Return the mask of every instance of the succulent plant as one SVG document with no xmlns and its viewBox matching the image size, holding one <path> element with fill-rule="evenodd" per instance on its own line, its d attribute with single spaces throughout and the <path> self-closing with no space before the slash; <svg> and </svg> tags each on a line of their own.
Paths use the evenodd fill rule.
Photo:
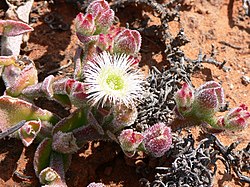
<svg viewBox="0 0 250 187">
<path fill-rule="evenodd" d="M 136 131 L 133 126 L 138 114 L 136 108 L 145 93 L 142 87 L 144 81 L 144 77 L 139 68 L 138 64 L 140 60 L 139 55 L 141 44 L 141 37 L 138 31 L 113 25 L 114 19 L 114 12 L 105 0 L 94 0 L 88 7 L 85 14 L 79 13 L 75 18 L 76 33 L 84 48 L 78 47 L 76 54 L 75 69 L 72 78 L 68 77 L 57 79 L 52 75 L 45 77 L 43 81 L 38 82 L 38 72 L 32 60 L 14 55 L 0 57 L 1 73 L 6 89 L 3 96 L 0 96 L 0 129 L 4 134 L 1 138 L 9 135 L 18 138 L 27 146 L 34 142 L 39 144 L 34 157 L 34 170 L 42 185 L 47 186 L 67 186 L 65 180 L 65 173 L 69 167 L 72 155 L 75 153 L 89 141 L 98 140 L 108 140 L 117 142 L 125 154 L 130 157 L 134 156 L 137 151 L 142 151 L 153 157 L 162 157 L 169 151 L 172 145 L 172 132 L 178 127 L 185 127 L 186 124 L 193 125 L 207 124 L 215 128 L 224 129 L 242 129 L 247 127 L 247 121 L 250 117 L 247 107 L 243 105 L 230 111 L 223 117 L 216 118 L 216 114 L 224 104 L 224 92 L 220 84 L 213 81 L 208 82 L 195 89 L 185 82 L 182 87 L 175 95 L 176 107 L 176 119 L 168 125 L 160 121 L 141 132 Z M 69 116 L 61 118 L 49 111 L 38 107 L 32 101 L 40 97 L 46 97 L 72 109 Z M 33 30 L 30 26 L 22 22 L 10 20 L 0 20 L 0 35 L 9 36 L 16 36 Z M 104 184 L 94 183 L 88 186 L 101 186 Z"/>
</svg>

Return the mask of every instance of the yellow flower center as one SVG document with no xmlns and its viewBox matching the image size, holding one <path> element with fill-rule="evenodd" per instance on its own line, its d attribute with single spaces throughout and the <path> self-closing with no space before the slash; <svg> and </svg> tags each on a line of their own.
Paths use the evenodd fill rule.
<svg viewBox="0 0 250 187">
<path fill-rule="evenodd" d="M 120 90 L 124 88 L 124 81 L 121 77 L 121 76 L 115 74 L 112 74 L 108 75 L 108 76 L 106 80 L 106 84 L 107 83 L 110 89 L 115 90 Z"/>
</svg>

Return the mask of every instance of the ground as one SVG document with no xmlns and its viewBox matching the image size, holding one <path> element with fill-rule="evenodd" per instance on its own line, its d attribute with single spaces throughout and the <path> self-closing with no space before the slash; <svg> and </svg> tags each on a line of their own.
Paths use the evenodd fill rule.
<svg viewBox="0 0 250 187">
<path fill-rule="evenodd" d="M 189 59 L 197 59 L 199 51 L 210 56 L 213 48 L 215 53 L 215 59 L 221 62 L 226 61 L 225 66 L 230 68 L 230 71 L 225 71 L 211 64 L 203 63 L 204 68 L 192 76 L 192 82 L 196 87 L 207 81 L 212 80 L 220 82 L 225 90 L 227 100 L 231 108 L 243 103 L 250 107 L 250 101 L 249 97 L 250 85 L 242 80 L 242 76 L 250 77 L 250 18 L 245 13 L 241 0 L 183 0 L 180 12 L 180 22 L 175 21 L 169 22 L 169 29 L 172 35 L 176 37 L 180 28 L 184 28 L 185 36 L 191 41 L 181 48 Z M 74 19 L 79 11 L 73 4 L 62 0 L 56 0 L 52 3 L 47 5 L 43 1 L 35 0 L 34 7 L 31 16 L 33 20 L 31 24 L 34 29 L 30 34 L 28 43 L 21 53 L 28 55 L 35 63 L 39 70 L 39 79 L 43 80 L 49 73 L 58 76 L 65 76 L 70 75 L 73 71 L 73 58 L 78 42 L 75 32 L 74 25 Z M 140 175 L 136 174 L 135 163 L 140 157 L 140 155 L 131 159 L 126 158 L 120 149 L 116 144 L 109 142 L 91 142 L 76 153 L 73 157 L 71 166 L 66 176 L 68 186 L 85 186 L 91 182 L 102 182 L 109 186 L 120 186 L 135 187 L 139 186 Z M 39 182 L 34 173 L 32 166 L 33 156 L 36 148 L 35 144 L 25 149 L 19 140 L 0 140 L 0 186 L 39 186 Z M 142 53 L 142 60 L 141 65 L 143 70 L 147 71 L 150 65 L 156 65 L 158 66 L 164 63 L 163 48 L 149 38 L 143 38 L 141 53 Z M 216 136 L 226 145 L 236 141 L 241 141 L 239 148 L 245 147 L 249 141 L 250 127 L 241 132 L 224 132 Z M 224 167 L 221 163 L 214 181 L 214 186 L 226 186 L 230 187 L 237 186 L 249 186 L 246 184 L 240 184 L 235 178 L 234 174 L 231 175 L 224 172 Z M 54 13 L 62 18 L 63 22 L 70 25 L 70 29 L 66 30 L 52 30 L 44 20 L 49 13 Z M 133 23 L 133 17 L 126 15 L 136 15 L 141 13 L 135 12 L 136 8 L 129 6 L 123 8 L 119 8 L 117 15 L 122 23 L 128 22 Z M 143 15 L 138 15 L 142 18 L 147 17 L 149 25 L 157 25 L 161 24 L 159 18 L 151 11 L 142 11 Z M 44 108 L 53 108 L 47 101 L 36 101 Z M 54 110 L 59 116 L 67 116 L 69 111 L 65 110 L 60 111 Z M 198 127 L 191 129 L 194 136 L 198 137 L 201 129 Z M 2 17 L 6 7 L 0 2 L 0 16 Z M 53 71 L 65 65 L 70 65 L 59 71 Z M 157 1 L 162 3 L 170 1 L 167 0 L 163 1 Z"/>
</svg>

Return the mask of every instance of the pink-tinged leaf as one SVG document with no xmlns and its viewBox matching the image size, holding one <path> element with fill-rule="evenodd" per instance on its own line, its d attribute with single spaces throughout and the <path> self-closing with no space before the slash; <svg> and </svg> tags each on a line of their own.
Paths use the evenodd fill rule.
<svg viewBox="0 0 250 187">
<path fill-rule="evenodd" d="M 195 97 L 197 109 L 197 113 L 208 113 L 208 115 L 213 114 L 218 111 L 219 107 L 219 105 L 215 90 L 214 89 L 210 89 L 208 90 L 204 90 L 200 91 L 198 95 Z"/>
<path fill-rule="evenodd" d="M 46 97 L 50 99 L 52 99 L 52 98 L 54 94 L 53 87 L 54 77 L 55 76 L 51 75 L 47 77 L 46 77 L 43 82 L 32 85 L 27 87 L 22 90 L 22 94 L 29 98 Z"/>
<path fill-rule="evenodd" d="M 40 120 L 36 121 L 34 120 L 30 120 L 32 121 L 27 121 L 23 127 L 18 130 L 19 136 L 21 140 L 24 145 L 25 146 L 27 147 L 33 142 L 37 135 L 40 131 L 42 125 Z"/>
<path fill-rule="evenodd" d="M 6 84 L 7 88 L 6 90 L 7 94 L 13 96 L 17 96 L 21 94 L 22 90 L 28 86 L 36 84 L 38 82 L 37 71 L 34 65 L 35 64 L 28 64 L 24 69 L 19 72 L 18 71 L 15 66 L 12 65 L 10 66 L 5 67 L 3 74 L 3 79 Z M 13 75 L 13 71 L 15 76 L 11 76 Z M 15 80 L 13 80 L 13 77 L 15 77 Z"/>
<path fill-rule="evenodd" d="M 82 34 L 77 32 L 76 34 L 79 40 L 84 44 L 88 44 L 92 42 L 93 43 L 95 43 L 98 39 L 98 35 L 88 36 Z"/>
<path fill-rule="evenodd" d="M 84 83 L 77 81 L 73 79 L 65 79 L 58 81 L 54 82 L 53 86 L 53 90 L 54 94 L 60 94 L 67 95 L 73 105 L 81 107 L 86 104 L 86 100 L 87 96 Z"/>
<path fill-rule="evenodd" d="M 219 111 L 220 107 L 223 107 L 225 103 L 224 102 L 224 93 L 223 89 L 220 84 L 217 83 L 213 81 L 211 81 L 202 85 L 196 90 L 195 94 L 195 98 L 194 107 L 193 106 L 194 111 L 197 116 L 197 117 L 205 119 L 206 118 L 211 118 L 215 113 Z"/>
<path fill-rule="evenodd" d="M 16 60 L 18 59 L 14 56 L 0 56 L 0 65 L 6 66 L 13 65 L 11 64 L 16 65 Z"/>
<path fill-rule="evenodd" d="M 72 104 L 76 106 L 77 107 L 81 107 L 85 105 L 86 105 L 87 99 L 88 94 L 86 93 L 85 84 L 81 82 L 76 81 L 72 86 L 71 91 L 70 89 L 69 99 L 71 100 Z"/>
<path fill-rule="evenodd" d="M 96 28 L 95 34 L 106 33 L 109 28 L 110 28 L 114 21 L 114 15 L 115 15 L 113 10 L 110 9 L 106 11 L 101 14 L 99 18 L 95 20 Z"/>
<path fill-rule="evenodd" d="M 52 98 L 54 94 L 53 90 L 53 86 L 54 80 L 55 79 L 53 75 L 49 75 L 51 76 L 46 77 L 42 83 L 41 90 L 42 88 L 43 93 L 45 93 L 45 94 L 48 98 Z"/>
<path fill-rule="evenodd" d="M 36 175 L 38 177 L 42 170 L 48 167 L 49 167 L 50 161 L 50 157 L 52 150 L 52 140 L 49 138 L 45 138 L 39 145 L 36 150 L 34 157 L 34 159 L 33 164 Z"/>
<path fill-rule="evenodd" d="M 48 168 L 43 169 L 39 175 L 39 179 L 41 184 L 46 184 L 42 187 L 67 187 L 66 183 L 62 181 L 62 180 L 58 173 L 50 167 L 46 167 Z"/>
<path fill-rule="evenodd" d="M 0 35 L 9 36 L 15 36 L 23 34 L 27 32 L 33 31 L 33 28 L 29 26 L 29 25 L 25 23 L 20 21 L 10 20 L 0 20 Z"/>
<path fill-rule="evenodd" d="M 10 87 L 15 84 L 15 82 L 18 78 L 21 72 L 21 69 L 18 67 L 12 64 L 11 65 L 4 67 L 4 70 L 2 74 L 2 78 L 5 84 L 6 88 Z"/>
<path fill-rule="evenodd" d="M 111 34 L 100 34 L 97 41 L 96 46 L 97 46 L 103 51 L 107 51 L 112 52 L 110 51 L 112 48 L 113 38 Z"/>
<path fill-rule="evenodd" d="M 46 110 L 41 109 L 34 105 L 26 101 L 8 96 L 1 96 L 0 99 L 0 130 L 4 131 L 18 123 L 23 120 L 29 121 L 30 120 L 36 120 L 40 119 L 42 121 L 47 121 L 53 124 L 55 124 L 58 120 L 58 118 L 52 113 Z"/>
<path fill-rule="evenodd" d="M 196 91 L 198 93 L 202 90 L 211 90 L 211 89 L 215 90 L 216 98 L 217 96 L 219 106 L 223 106 L 225 104 L 224 101 L 225 103 L 224 98 L 224 91 L 220 84 L 214 81 L 209 81 L 205 83 L 199 87 Z"/>
</svg>

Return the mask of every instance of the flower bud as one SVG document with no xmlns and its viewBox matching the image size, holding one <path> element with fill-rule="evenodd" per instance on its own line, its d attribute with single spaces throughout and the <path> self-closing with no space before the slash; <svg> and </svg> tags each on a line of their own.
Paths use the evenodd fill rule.
<svg viewBox="0 0 250 187">
<path fill-rule="evenodd" d="M 91 13 L 94 17 L 99 17 L 100 15 L 101 14 L 107 10 L 111 9 L 110 8 L 110 7 L 107 1 L 103 0 L 96 0 L 89 4 L 89 6 L 88 6 L 86 11 L 87 13 Z"/>
<path fill-rule="evenodd" d="M 192 105 L 194 100 L 194 93 L 193 88 L 186 83 L 185 82 L 182 86 L 182 88 L 176 92 L 175 97 L 175 99 L 178 111 L 181 113 L 184 113 L 190 111 L 192 109 Z"/>
<path fill-rule="evenodd" d="M 209 81 L 198 88 L 196 92 L 195 91 L 194 106 L 195 114 L 199 117 L 207 117 L 213 115 L 225 104 L 224 101 L 224 93 L 223 89 L 219 83 L 213 81 Z"/>
<path fill-rule="evenodd" d="M 144 137 L 143 143 L 145 150 L 151 155 L 155 157 L 160 157 L 164 155 L 166 151 L 167 151 L 170 149 L 172 142 L 172 138 L 171 129 L 168 127 L 163 123 L 158 123 L 154 125 L 146 130 L 143 134 L 145 138 Z"/>
<path fill-rule="evenodd" d="M 110 27 L 113 23 L 114 19 L 114 11 L 112 10 L 107 2 L 103 0 L 96 0 L 98 1 L 93 1 L 88 7 L 86 11 L 88 13 L 93 15 L 95 22 L 96 27 L 96 31 L 95 34 L 105 33 Z"/>
<path fill-rule="evenodd" d="M 135 121 L 138 115 L 137 110 L 135 106 L 131 107 L 127 107 L 127 106 L 122 104 L 122 105 L 117 106 L 113 107 L 112 112 L 112 122 L 109 123 L 109 129 L 114 133 L 123 129 L 126 127 L 131 126 Z"/>
<path fill-rule="evenodd" d="M 219 125 L 225 127 L 223 128 L 234 130 L 238 130 L 246 128 L 248 125 L 248 121 L 250 118 L 250 112 L 247 111 L 247 109 L 248 109 L 246 105 L 243 104 L 238 107 L 230 110 L 225 116 L 224 118 L 218 120 Z"/>
<path fill-rule="evenodd" d="M 143 135 L 141 133 L 134 131 L 131 129 L 125 129 L 127 130 L 123 130 L 119 136 L 118 139 L 120 143 L 120 145 L 123 151 L 128 157 L 132 157 L 135 154 L 136 150 L 143 140 Z"/>
<path fill-rule="evenodd" d="M 109 34 L 100 34 L 97 40 L 96 46 L 97 46 L 103 51 L 107 51 L 111 52 L 113 40 L 113 37 Z"/>
<path fill-rule="evenodd" d="M 90 14 L 83 15 L 82 13 L 79 13 L 76 18 L 75 20 L 76 32 L 81 34 L 82 35 L 86 36 L 90 36 L 94 33 L 96 28 L 95 25 L 94 21 L 94 17 Z"/>
<path fill-rule="evenodd" d="M 114 39 L 114 53 L 124 53 L 128 55 L 132 55 L 138 53 L 140 49 L 141 45 L 141 36 L 139 32 L 135 30 L 125 29 L 119 33 Z"/>
</svg>

